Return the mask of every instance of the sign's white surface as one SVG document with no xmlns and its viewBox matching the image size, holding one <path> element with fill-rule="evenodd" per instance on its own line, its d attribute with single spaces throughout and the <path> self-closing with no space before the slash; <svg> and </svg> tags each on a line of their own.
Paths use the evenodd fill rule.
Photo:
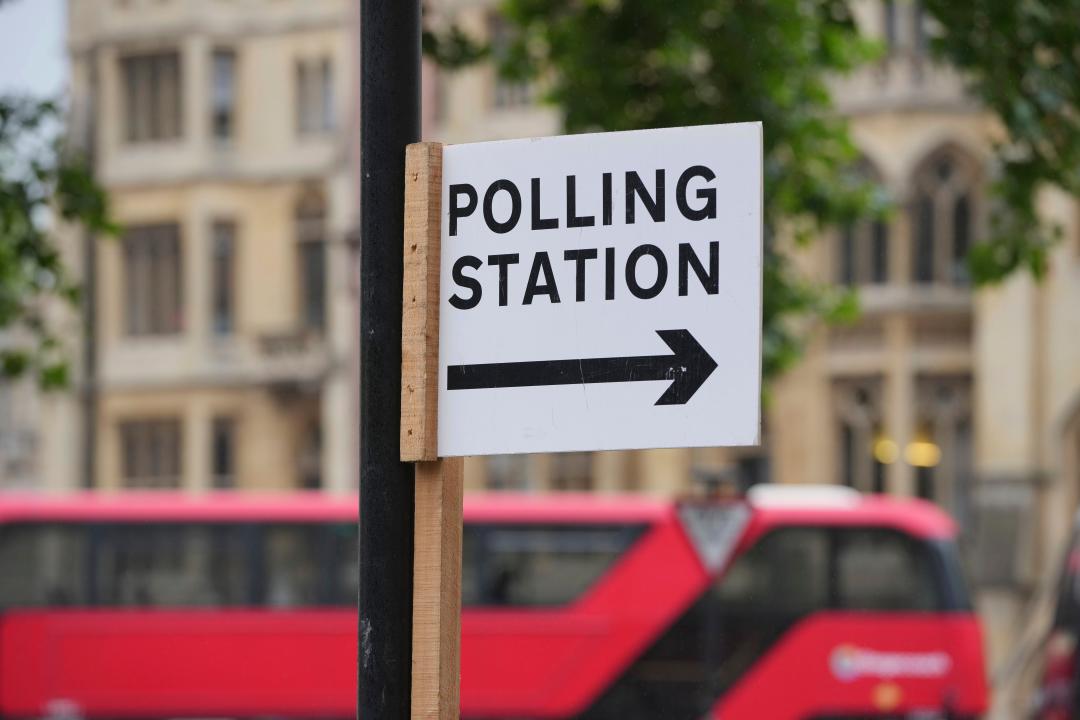
<svg viewBox="0 0 1080 720">
<path fill-rule="evenodd" d="M 438 451 L 441 456 L 643 448 L 752 445 L 759 442 L 760 410 L 762 249 L 762 128 L 758 122 L 446 146 L 443 159 L 438 422 Z"/>
</svg>

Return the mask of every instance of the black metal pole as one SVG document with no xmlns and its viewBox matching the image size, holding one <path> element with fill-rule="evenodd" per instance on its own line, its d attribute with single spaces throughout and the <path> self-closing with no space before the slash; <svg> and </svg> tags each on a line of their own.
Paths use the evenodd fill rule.
<svg viewBox="0 0 1080 720">
<path fill-rule="evenodd" d="M 365 720 L 405 720 L 410 714 L 413 531 L 414 523 L 414 474 L 412 465 L 400 462 L 399 449 L 403 223 L 405 146 L 420 138 L 420 0 L 361 0 L 361 149 L 360 168 L 361 236 L 360 255 L 361 271 L 360 465 L 358 718 Z"/>
</svg>

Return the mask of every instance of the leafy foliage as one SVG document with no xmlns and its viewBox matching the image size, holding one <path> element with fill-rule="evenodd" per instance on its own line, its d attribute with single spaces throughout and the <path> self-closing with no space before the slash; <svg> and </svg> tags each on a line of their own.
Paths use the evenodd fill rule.
<svg viewBox="0 0 1080 720">
<path fill-rule="evenodd" d="M 478 43 L 456 26 L 451 26 L 442 31 L 436 31 L 426 27 L 422 34 L 422 50 L 423 54 L 433 59 L 439 66 L 449 69 L 460 68 L 474 63 L 487 57 L 490 52 L 489 48 Z"/>
<path fill-rule="evenodd" d="M 44 388 L 65 386 L 68 376 L 68 362 L 54 328 L 50 327 L 45 310 L 50 298 L 58 298 L 77 304 L 80 290 L 65 268 L 59 251 L 49 232 L 56 219 L 81 223 L 94 232 L 112 232 L 116 230 L 109 220 L 105 194 L 94 181 L 84 161 L 76 155 L 65 151 L 57 137 L 61 112 L 55 103 L 22 97 L 0 96 L 0 329 L 7 337 L 0 351 L 0 376 L 14 377 L 33 371 Z"/>
<path fill-rule="evenodd" d="M 792 230 L 802 243 L 824 228 L 883 210 L 877 192 L 852 170 L 859 155 L 843 119 L 832 113 L 826 78 L 849 71 L 876 55 L 876 46 L 859 36 L 844 0 L 755 0 L 681 0 L 664 4 L 649 0 L 504 0 L 502 10 L 517 33 L 514 41 L 496 57 L 502 73 L 511 78 L 538 80 L 547 90 L 547 100 L 560 107 L 567 132 L 622 130 L 760 120 L 764 126 L 766 233 L 771 238 L 777 228 Z M 856 306 L 850 293 L 816 285 L 800 278 L 784 255 L 770 241 L 766 245 L 764 277 L 764 369 L 767 377 L 778 373 L 797 359 L 801 346 L 794 319 L 809 312 L 839 320 L 853 318 Z"/>
<path fill-rule="evenodd" d="M 924 7 L 941 25 L 932 46 L 937 56 L 966 73 L 972 91 L 1003 125 L 1008 135 L 996 148 L 1001 170 L 994 188 L 998 201 L 991 218 L 991 234 L 987 241 L 974 246 L 970 260 L 974 277 L 981 282 L 999 281 L 1018 267 L 1027 267 L 1038 277 L 1045 271 L 1048 251 L 1060 231 L 1041 222 L 1036 211 L 1036 193 L 1047 184 L 1055 185 L 1074 195 L 1080 195 L 1080 23 L 1080 0 L 924 0 Z"/>
<path fill-rule="evenodd" d="M 511 79 L 535 79 L 547 88 L 547 99 L 561 109 L 568 132 L 611 130 L 761 120 L 765 129 L 765 206 L 767 231 L 794 228 L 797 240 L 805 242 L 825 227 L 887 212 L 883 196 L 852 170 L 857 153 L 843 120 L 833 115 L 826 79 L 852 70 L 876 55 L 878 48 L 858 35 L 846 0 L 683 0 L 661 4 L 650 0 L 502 0 L 502 11 L 518 33 L 516 41 L 495 56 L 501 73 Z M 968 260 L 976 283 L 997 282 L 1023 266 L 1039 277 L 1045 270 L 1048 252 L 1061 230 L 1042 223 L 1036 210 L 1037 191 L 1049 183 L 1080 195 L 1080 6 L 1080 0 L 922 0 L 925 11 L 939 22 L 932 43 L 938 58 L 960 69 L 970 81 L 971 91 L 1001 122 L 1006 136 L 996 149 L 1000 162 L 989 238 L 973 246 Z M 767 243 L 764 274 L 764 365 L 767 377 L 779 373 L 800 355 L 797 318 L 810 314 L 846 322 L 858 313 L 852 295 L 802 280 L 781 251 Z M 456 67 L 492 53 L 455 30 L 452 53 L 441 53 Z"/>
</svg>

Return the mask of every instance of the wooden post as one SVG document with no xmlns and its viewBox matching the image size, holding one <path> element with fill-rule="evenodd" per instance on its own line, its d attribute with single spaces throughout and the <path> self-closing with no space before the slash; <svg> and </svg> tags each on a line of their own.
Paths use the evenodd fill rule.
<svg viewBox="0 0 1080 720">
<path fill-rule="evenodd" d="M 460 631 L 463 458 L 437 458 L 437 423 L 441 189 L 442 177 L 442 145 L 437 143 L 410 144 L 406 150 L 401 413 L 400 441 L 402 461 L 416 462 L 411 717 L 415 720 L 459 720 Z"/>
</svg>

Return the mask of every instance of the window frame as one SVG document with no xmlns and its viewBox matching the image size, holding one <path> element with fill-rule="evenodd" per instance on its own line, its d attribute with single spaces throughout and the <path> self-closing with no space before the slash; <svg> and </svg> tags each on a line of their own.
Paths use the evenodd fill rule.
<svg viewBox="0 0 1080 720">
<path fill-rule="evenodd" d="M 299 57 L 295 59 L 293 76 L 296 125 L 296 133 L 301 138 L 325 136 L 334 133 L 337 128 L 337 112 L 336 103 L 334 61 L 332 56 L 328 53 L 310 57 Z"/>
<path fill-rule="evenodd" d="M 848 287 L 885 286 L 892 282 L 893 269 L 891 247 L 895 240 L 892 223 L 888 217 L 871 217 L 842 225 L 834 231 L 832 274 L 836 284 Z M 869 158 L 862 156 L 852 171 L 855 178 L 880 187 L 884 185 L 881 172 Z"/>
<path fill-rule="evenodd" d="M 465 523 L 463 536 L 462 579 L 463 593 L 467 580 L 466 575 L 474 572 L 478 589 L 476 601 L 470 601 L 464 593 L 462 599 L 462 608 L 467 610 L 528 612 L 557 610 L 578 605 L 617 568 L 654 527 L 648 523 L 590 522 L 576 523 L 554 522 L 535 522 L 517 523 L 493 521 L 480 523 Z M 599 530 L 615 531 L 621 543 L 621 547 L 602 570 L 590 579 L 586 585 L 574 596 L 558 602 L 501 602 L 491 597 L 492 575 L 496 569 L 492 561 L 491 535 L 505 530 L 565 532 Z"/>
<path fill-rule="evenodd" d="M 966 261 L 967 254 L 981 237 L 984 174 L 978 159 L 962 147 L 949 143 L 929 151 L 915 167 L 911 174 L 908 206 L 910 267 L 908 281 L 913 286 L 967 288 L 972 284 Z M 964 208 L 964 231 L 958 231 L 961 203 Z M 966 244 L 962 257 L 957 254 L 961 244 Z M 947 176 L 942 177 L 942 169 L 947 162 Z"/>
<path fill-rule="evenodd" d="M 509 25 L 499 12 L 491 12 L 487 18 L 487 32 L 492 50 L 491 55 L 494 61 L 491 66 L 492 77 L 489 104 L 491 109 L 497 112 L 505 112 L 526 109 L 535 105 L 535 90 L 533 82 L 504 78 L 500 72 L 499 63 L 508 51 L 511 29 Z"/>
<path fill-rule="evenodd" d="M 211 463 L 210 474 L 212 487 L 219 490 L 237 489 L 237 432 L 239 423 L 236 417 L 230 414 L 216 414 L 211 419 L 210 427 L 211 443 Z M 224 453 L 228 459 L 228 469 L 224 471 L 219 467 L 219 448 L 218 441 L 227 437 L 228 450 Z"/>
<path fill-rule="evenodd" d="M 162 415 L 158 416 L 126 417 L 117 422 L 117 434 L 119 439 L 120 479 L 123 489 L 175 490 L 183 487 L 184 424 L 181 415 Z M 173 473 L 131 472 L 134 467 L 149 470 L 172 463 Z M 136 434 L 140 435 L 141 447 L 128 445 Z M 171 443 L 171 449 L 164 447 Z M 169 434 L 171 438 L 166 444 Z"/>
<path fill-rule="evenodd" d="M 950 564 L 944 555 L 939 538 L 921 538 L 894 527 L 861 523 L 846 524 L 806 522 L 787 524 L 766 530 L 752 544 L 736 557 L 714 580 L 711 592 L 715 593 L 738 562 L 772 539 L 783 534 L 813 530 L 822 533 L 827 546 L 825 575 L 826 601 L 822 606 L 803 612 L 775 612 L 759 600 L 738 605 L 726 604 L 718 599 L 719 608 L 729 610 L 736 608 L 749 614 L 774 615 L 789 614 L 796 617 L 806 617 L 823 612 L 836 612 L 866 614 L 933 614 L 952 611 L 967 612 L 971 610 L 965 594 L 959 591 L 964 578 L 950 576 Z M 899 538 L 911 550 L 917 553 L 928 569 L 934 597 L 933 607 L 927 608 L 884 609 L 849 607 L 840 596 L 838 561 L 846 533 L 866 532 Z"/>
<path fill-rule="evenodd" d="M 833 378 L 831 383 L 832 411 L 833 423 L 836 433 L 835 441 L 836 473 L 840 484 L 865 492 L 884 493 L 888 488 L 888 464 L 882 462 L 875 456 L 874 445 L 877 439 L 886 436 L 887 418 L 884 411 L 885 403 L 886 378 L 879 374 Z"/>
<path fill-rule="evenodd" d="M 550 489 L 557 492 L 588 492 L 593 490 L 595 485 L 595 460 L 594 453 L 585 451 L 556 453 L 550 456 Z"/>
<path fill-rule="evenodd" d="M 235 142 L 237 133 L 238 101 L 239 54 L 234 47 L 221 45 L 212 48 L 210 62 L 210 134 L 214 142 L 221 147 L 228 147 Z M 219 60 L 228 60 L 227 84 L 227 101 L 218 95 L 221 90 L 219 83 L 223 78 L 219 73 L 222 69 Z M 225 133 L 219 132 L 223 129 L 219 124 L 219 116 L 223 112 Z"/>
<path fill-rule="evenodd" d="M 211 332 L 214 337 L 221 338 L 232 336 L 236 331 L 236 310 L 238 270 L 237 253 L 238 226 L 234 220 L 227 218 L 219 218 L 212 222 L 210 230 L 210 279 L 211 287 L 210 318 Z"/>
<path fill-rule="evenodd" d="M 11 529 L 30 528 L 36 530 L 55 528 L 65 532 L 78 533 L 77 585 L 72 588 L 78 600 L 63 602 L 48 600 L 40 603 L 0 605 L 0 610 L 43 608 L 129 610 L 133 611 L 258 609 L 282 612 L 302 608 L 355 607 L 355 590 L 350 579 L 341 574 L 344 559 L 352 571 L 354 558 L 347 554 L 349 542 L 355 540 L 355 524 L 317 521 L 311 522 L 293 521 L 201 520 L 183 521 L 147 519 L 125 520 L 107 519 L 103 520 L 78 520 L 71 522 L 23 520 L 0 525 L 0 543 L 6 542 Z M 116 581 L 105 576 L 104 555 L 119 533 L 136 529 L 160 529 L 187 531 L 194 529 L 231 533 L 240 564 L 248 572 L 237 600 L 218 604 L 185 603 L 170 599 L 159 603 L 103 602 L 110 593 L 104 583 Z M 281 527 L 313 531 L 315 553 L 308 558 L 314 565 L 314 600 L 309 603 L 270 605 L 268 595 L 269 536 L 272 529 Z M 208 575 L 197 578 L 202 582 Z"/>
<path fill-rule="evenodd" d="M 129 226 L 121 240 L 121 253 L 123 320 L 123 336 L 127 338 L 175 336 L 185 332 L 184 311 L 184 250 L 179 222 L 167 221 Z"/>
<path fill-rule="evenodd" d="M 184 137 L 184 82 L 183 53 L 179 47 L 162 47 L 122 53 L 118 58 L 119 82 L 124 121 L 121 136 L 124 143 L 130 145 L 177 142 Z"/>
<path fill-rule="evenodd" d="M 13 532 L 28 528 L 39 530 L 55 530 L 65 533 L 83 533 L 76 538 L 81 547 L 76 547 L 76 553 L 82 556 L 75 559 L 75 563 L 81 563 L 81 567 L 67 569 L 76 571 L 73 578 L 70 574 L 64 574 L 77 584 L 66 589 L 73 590 L 75 596 L 83 599 L 59 602 L 49 600 L 38 604 L 6 604 L 0 600 L 0 613 L 13 609 L 48 607 L 77 608 L 93 605 L 93 537 L 88 524 L 64 522 L 57 520 L 20 520 L 0 525 L 0 546 L 6 545 Z M 2 576 L 10 578 L 5 568 Z M 0 560 L 5 554 L 0 550 Z M 34 577 L 39 583 L 41 577 Z"/>
<path fill-rule="evenodd" d="M 329 308 L 328 255 L 329 250 L 328 233 L 328 211 L 324 193 L 319 188 L 307 188 L 301 195 L 294 209 L 297 267 L 299 271 L 297 286 L 298 300 L 298 326 L 304 330 L 318 334 L 324 333 L 327 325 Z"/>
</svg>

